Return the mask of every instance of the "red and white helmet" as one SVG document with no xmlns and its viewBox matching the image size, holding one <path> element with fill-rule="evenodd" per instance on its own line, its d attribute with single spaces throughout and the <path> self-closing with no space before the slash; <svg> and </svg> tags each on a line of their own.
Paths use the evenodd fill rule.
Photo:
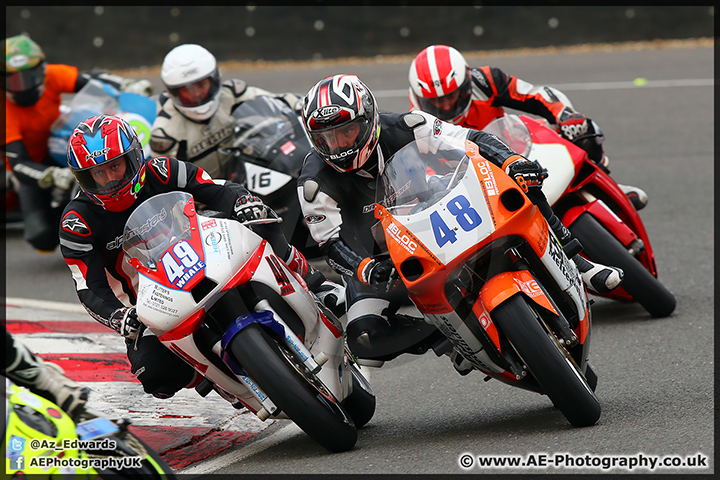
<svg viewBox="0 0 720 480">
<path fill-rule="evenodd" d="M 468 64 L 460 52 L 451 47 L 443 45 L 431 45 L 420 52 L 412 61 L 409 72 L 410 96 L 412 103 L 419 106 L 423 110 L 445 121 L 457 124 L 461 123 L 468 111 L 471 101 L 471 82 Z"/>
<path fill-rule="evenodd" d="M 375 99 L 370 90 L 354 75 L 339 74 L 325 78 L 314 85 L 304 97 L 302 110 L 303 124 L 314 147 L 323 160 L 339 172 L 347 172 L 361 168 L 367 161 L 374 151 L 380 135 L 379 115 Z"/>
<path fill-rule="evenodd" d="M 142 147 L 137 135 L 130 125 L 119 117 L 103 114 L 88 119 L 78 124 L 69 137 L 67 150 L 68 164 L 80 187 L 93 202 L 112 212 L 123 211 L 133 205 L 145 181 L 145 161 Z"/>
</svg>

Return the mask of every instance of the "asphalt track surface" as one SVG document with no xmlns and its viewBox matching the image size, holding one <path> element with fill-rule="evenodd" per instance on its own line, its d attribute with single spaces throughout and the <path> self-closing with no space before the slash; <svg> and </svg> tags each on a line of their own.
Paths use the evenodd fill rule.
<svg viewBox="0 0 720 480">
<path fill-rule="evenodd" d="M 671 317 L 653 320 L 641 307 L 598 299 L 594 306 L 591 362 L 599 377 L 597 392 L 603 411 L 597 426 L 573 429 L 545 397 L 495 382 L 483 382 L 480 373 L 459 377 L 445 357 L 405 355 L 369 373 L 379 403 L 374 419 L 360 432 L 357 447 L 346 453 L 329 455 L 294 426 L 278 420 L 251 441 L 185 470 L 189 473 L 423 474 L 514 473 L 714 473 L 714 132 L 713 47 L 707 44 L 685 48 L 574 49 L 569 51 L 523 52 L 466 56 L 471 65 L 490 64 L 531 83 L 557 86 L 569 96 L 577 109 L 594 119 L 604 129 L 612 176 L 619 182 L 645 188 L 651 201 L 641 214 L 652 243 L 661 280 L 677 298 L 677 309 Z M 399 58 L 222 70 L 226 78 L 236 77 L 275 92 L 290 91 L 303 94 L 319 79 L 335 73 L 357 73 L 376 95 L 381 110 L 401 112 L 407 109 L 407 69 L 411 58 Z M 20 231 L 8 231 L 6 239 L 6 296 L 76 303 L 71 275 L 58 252 L 40 256 L 23 242 Z M 519 467 L 478 467 L 478 456 L 497 456 L 546 465 Z M 613 457 L 642 463 L 633 467 L 603 469 Z M 683 466 L 649 469 L 652 459 L 666 460 Z M 464 453 L 474 458 L 473 465 L 464 469 L 459 462 Z"/>
</svg>

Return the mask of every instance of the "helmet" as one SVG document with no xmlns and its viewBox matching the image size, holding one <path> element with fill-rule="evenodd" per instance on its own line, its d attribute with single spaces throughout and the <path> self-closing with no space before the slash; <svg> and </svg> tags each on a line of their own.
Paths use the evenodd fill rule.
<svg viewBox="0 0 720 480">
<path fill-rule="evenodd" d="M 325 78 L 314 85 L 303 99 L 302 117 L 304 126 L 315 149 L 324 161 L 338 171 L 346 172 L 361 168 L 373 152 L 377 144 L 380 132 L 379 115 L 374 97 L 370 90 L 354 75 L 339 74 Z"/>
<path fill-rule="evenodd" d="M 43 93 L 46 67 L 45 55 L 39 45 L 25 35 L 19 35 L 5 39 L 6 62 L 5 67 L 4 86 L 8 99 L 19 106 L 30 106 L 36 103 Z"/>
<path fill-rule="evenodd" d="M 469 67 L 463 56 L 454 48 L 443 45 L 431 45 L 423 50 L 414 58 L 409 71 L 410 94 L 411 100 L 423 110 L 445 121 L 457 124 L 461 122 L 467 113 L 471 102 L 471 83 Z"/>
<path fill-rule="evenodd" d="M 184 44 L 174 48 L 165 56 L 161 70 L 161 79 L 176 109 L 191 120 L 202 121 L 212 117 L 219 107 L 220 84 L 220 75 L 215 57 L 202 46 L 194 44 Z"/>
<path fill-rule="evenodd" d="M 145 161 L 141 144 L 134 130 L 121 118 L 109 115 L 100 115 L 88 119 L 78 124 L 70 136 L 67 149 L 68 163 L 80 187 L 94 202 L 109 211 L 117 212 L 125 210 L 134 203 L 145 180 Z"/>
</svg>

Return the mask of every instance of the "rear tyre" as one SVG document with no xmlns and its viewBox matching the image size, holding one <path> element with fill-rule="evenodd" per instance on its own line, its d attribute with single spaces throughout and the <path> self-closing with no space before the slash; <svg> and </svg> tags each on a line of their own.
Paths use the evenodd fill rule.
<svg viewBox="0 0 720 480">
<path fill-rule="evenodd" d="M 359 371 L 355 364 L 350 364 L 350 371 L 352 375 L 353 389 L 352 393 L 343 401 L 342 405 L 345 410 L 352 418 L 357 428 L 363 427 L 370 421 L 374 414 L 376 406 L 376 397 L 369 383 Z"/>
<path fill-rule="evenodd" d="M 583 213 L 569 228 L 572 234 L 582 242 L 584 252 L 592 261 L 621 268 L 624 272 L 624 279 L 621 287 L 654 317 L 667 317 L 674 311 L 676 304 L 676 299 L 657 278 L 652 275 L 643 265 L 626 250 L 622 244 L 588 213 Z"/>
<path fill-rule="evenodd" d="M 230 344 L 230 350 L 245 371 L 282 411 L 306 433 L 318 443 L 331 452 L 339 452 L 350 450 L 357 442 L 357 431 L 352 420 L 329 390 L 300 362 L 282 345 L 275 340 L 258 324 L 251 324 L 238 332 Z"/>
<path fill-rule="evenodd" d="M 518 294 L 511 297 L 494 309 L 491 314 L 493 320 L 502 331 L 545 393 L 573 426 L 582 427 L 595 424 L 600 417 L 601 409 L 599 402 L 580 369 L 571 356 L 559 343 L 553 333 L 549 331 L 544 322 L 528 305 L 524 296 Z"/>
</svg>

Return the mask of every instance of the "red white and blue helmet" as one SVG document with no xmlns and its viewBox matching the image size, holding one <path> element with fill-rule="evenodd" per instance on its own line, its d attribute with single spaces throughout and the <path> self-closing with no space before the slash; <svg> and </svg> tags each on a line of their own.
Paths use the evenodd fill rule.
<svg viewBox="0 0 720 480">
<path fill-rule="evenodd" d="M 129 124 L 119 117 L 108 115 L 99 115 L 80 122 L 70 135 L 67 151 L 68 164 L 82 190 L 97 204 L 102 206 L 105 210 L 116 212 L 122 211 L 132 206 L 145 180 L 145 161 L 142 147 L 136 133 Z M 100 182 L 100 173 L 112 169 L 122 174 L 101 186 Z"/>
<path fill-rule="evenodd" d="M 338 171 L 347 172 L 361 168 L 367 161 L 374 151 L 380 135 L 379 113 L 373 93 L 354 75 L 340 74 L 324 78 L 313 86 L 303 99 L 302 117 L 304 126 L 315 149 L 324 161 Z M 354 123 L 361 127 L 353 145 L 345 147 L 333 147 L 327 143 L 326 139 L 329 135 Z"/>
<path fill-rule="evenodd" d="M 471 105 L 472 85 L 468 63 L 459 51 L 454 48 L 444 45 L 432 45 L 419 52 L 412 62 L 409 70 L 410 96 L 412 103 L 419 106 L 422 110 L 450 123 L 459 124 L 463 121 Z M 458 97 L 450 110 L 441 110 L 433 104 L 439 99 L 454 94 L 458 91 Z"/>
</svg>

